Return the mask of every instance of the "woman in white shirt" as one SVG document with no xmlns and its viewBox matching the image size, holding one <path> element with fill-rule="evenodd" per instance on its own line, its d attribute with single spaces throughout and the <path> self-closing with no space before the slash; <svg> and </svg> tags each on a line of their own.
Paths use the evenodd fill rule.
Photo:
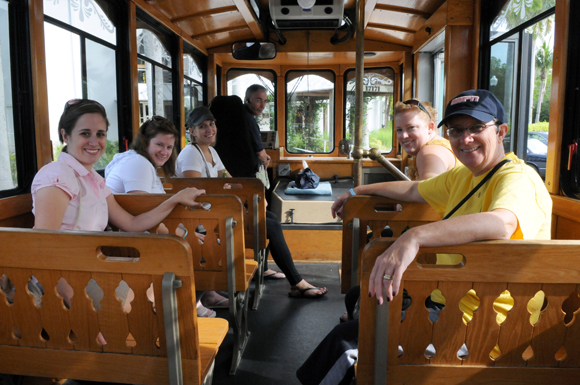
<svg viewBox="0 0 580 385">
<path fill-rule="evenodd" d="M 215 143 L 217 132 L 215 118 L 207 107 L 200 106 L 191 111 L 188 115 L 186 121 L 186 126 L 190 131 L 191 144 L 186 146 L 177 157 L 176 176 L 181 177 L 231 177 L 212 145 Z M 317 287 L 305 281 L 296 269 L 284 237 L 279 220 L 274 213 L 267 211 L 266 219 L 267 237 L 270 241 L 269 249 L 276 263 L 283 273 L 266 268 L 264 277 L 271 279 L 287 279 L 291 286 L 289 296 L 297 298 L 319 298 L 328 292 L 325 287 Z"/>
<path fill-rule="evenodd" d="M 165 175 L 174 175 L 177 156 L 175 142 L 179 137 L 179 133 L 170 121 L 160 116 L 154 116 L 141 126 L 128 151 L 115 155 L 105 170 L 106 184 L 114 193 L 165 193 L 162 183 L 157 173 L 156 167 L 162 168 Z M 199 317 L 215 317 L 216 312 L 205 307 L 229 307 L 228 299 L 218 294 L 214 291 L 197 291 L 197 313 Z M 203 244 L 205 235 L 195 232 L 199 242 Z"/>
</svg>

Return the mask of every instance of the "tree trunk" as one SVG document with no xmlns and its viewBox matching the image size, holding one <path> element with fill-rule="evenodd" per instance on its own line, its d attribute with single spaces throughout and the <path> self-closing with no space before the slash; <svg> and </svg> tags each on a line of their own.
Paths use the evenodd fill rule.
<svg viewBox="0 0 580 385">
<path fill-rule="evenodd" d="M 535 123 L 539 122 L 540 113 L 541 111 L 541 107 L 545 93 L 546 88 L 547 84 L 546 80 L 547 76 L 547 71 L 543 70 L 542 70 L 540 75 L 541 81 L 536 110 L 536 115 L 534 120 L 534 124 Z"/>
</svg>

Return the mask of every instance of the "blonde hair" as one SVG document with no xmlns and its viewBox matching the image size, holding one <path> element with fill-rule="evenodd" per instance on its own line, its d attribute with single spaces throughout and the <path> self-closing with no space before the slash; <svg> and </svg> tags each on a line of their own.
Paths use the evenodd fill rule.
<svg viewBox="0 0 580 385">
<path fill-rule="evenodd" d="M 427 123 L 429 123 L 432 121 L 436 123 L 438 114 L 437 110 L 433 108 L 429 102 L 424 102 L 417 99 L 412 99 L 419 101 L 428 112 L 430 117 L 417 105 L 407 104 L 403 102 L 397 102 L 394 107 L 393 120 L 397 114 L 409 111 L 415 111 L 419 112 L 419 116 Z"/>
</svg>

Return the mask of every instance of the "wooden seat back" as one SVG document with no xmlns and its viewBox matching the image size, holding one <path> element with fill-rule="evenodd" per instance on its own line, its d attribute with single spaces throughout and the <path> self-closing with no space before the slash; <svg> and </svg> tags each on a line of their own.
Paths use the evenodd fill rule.
<svg viewBox="0 0 580 385">
<path fill-rule="evenodd" d="M 359 340 L 359 359 L 357 367 L 357 384 L 478 384 L 482 383 L 515 384 L 577 383 L 580 373 L 580 324 L 576 318 L 580 309 L 580 241 L 497 241 L 481 242 L 449 247 L 421 248 L 418 257 L 408 268 L 404 274 L 400 293 L 388 304 L 377 306 L 376 299 L 367 297 L 369 276 L 376 258 L 393 243 L 392 239 L 377 239 L 368 245 L 363 256 Z M 430 265 L 422 262 L 424 253 L 451 253 L 464 255 L 464 266 L 456 267 Z M 425 301 L 436 288 L 444 298 L 445 306 L 434 323 L 429 318 L 430 313 Z M 412 302 L 402 322 L 402 288 L 407 290 Z M 463 347 L 468 357 L 459 358 L 459 350 Z M 434 353 L 426 354 L 426 349 L 430 344 Z M 469 300 L 462 300 L 472 290 Z M 403 352 L 399 358 L 399 345 Z"/>
<path fill-rule="evenodd" d="M 0 227 L 7 227 L 30 228 L 34 227 L 34 216 L 32 213 L 32 194 L 24 194 L 18 196 L 0 199 Z"/>
<path fill-rule="evenodd" d="M 204 195 L 196 200 L 211 204 L 211 209 L 207 210 L 199 207 L 191 209 L 178 204 L 162 222 L 172 235 L 181 223 L 188 231 L 186 239 L 193 251 L 193 268 L 195 272 L 196 286 L 198 290 L 228 290 L 228 265 L 227 260 L 228 246 L 231 246 L 234 260 L 235 284 L 235 291 L 246 291 L 254 271 L 248 271 L 247 265 L 254 262 L 245 260 L 244 223 L 242 203 L 239 198 L 233 195 Z M 168 194 L 117 194 L 114 198 L 125 210 L 133 215 L 138 215 L 153 209 L 172 196 Z M 195 234 L 195 230 L 200 223 L 207 231 L 204 244 L 200 245 Z M 235 223 L 232 228 L 232 234 L 228 235 L 228 218 Z M 154 226 L 149 232 L 157 232 L 158 226 Z"/>
<path fill-rule="evenodd" d="M 172 272 L 183 284 L 176 292 L 183 384 L 200 384 L 208 371 L 217 351 L 201 352 L 198 323 L 195 307 L 195 286 L 192 265 L 191 249 L 185 241 L 174 236 L 101 232 L 69 232 L 5 228 L 0 230 L 0 242 L 3 246 L 0 255 L 0 273 L 12 282 L 15 290 L 11 296 L 0 289 L 0 372 L 14 374 L 98 381 L 147 384 L 169 384 L 168 351 L 172 351 L 166 340 L 162 283 L 165 273 Z M 134 297 L 128 310 L 121 305 L 118 288 L 124 281 L 133 292 Z M 56 288 L 60 281 L 72 287 L 73 293 L 68 309 Z M 139 258 L 113 258 L 106 250 L 130 247 Z M 45 292 L 38 303 L 28 288 L 33 275 L 42 286 Z M 87 285 L 93 279 L 102 291 L 102 298 L 94 303 L 87 293 Z M 151 286 L 154 293 L 155 306 L 146 295 Z M 227 321 L 218 320 L 222 327 L 224 335 L 227 331 Z M 102 346 L 97 338 L 100 332 L 107 343 Z"/>
<path fill-rule="evenodd" d="M 265 191 L 263 183 L 256 178 L 163 178 L 163 184 L 165 189 L 168 194 L 174 194 L 183 189 L 190 187 L 194 187 L 200 189 L 205 189 L 206 194 L 229 194 L 237 196 L 242 202 L 244 209 L 243 209 L 245 229 L 245 247 L 262 249 L 266 248 L 266 206 Z M 258 229 L 257 246 L 255 243 L 255 233 L 254 224 L 257 224 Z M 257 207 L 255 207 L 255 195 L 257 195 Z M 232 188 L 223 188 L 227 183 Z M 257 220 L 254 219 L 257 212 Z"/>
<path fill-rule="evenodd" d="M 398 237 L 407 227 L 414 227 L 440 220 L 441 216 L 430 206 L 426 204 L 396 201 L 385 197 L 375 196 L 356 195 L 349 198 L 345 202 L 343 212 L 341 293 L 345 293 L 352 287 L 359 283 L 360 263 L 363 251 L 367 243 L 367 226 L 373 232 L 372 239 L 380 237 L 385 226 L 389 226 L 393 232 L 394 237 Z M 398 203 L 402 207 L 402 211 L 396 211 L 395 207 Z"/>
</svg>

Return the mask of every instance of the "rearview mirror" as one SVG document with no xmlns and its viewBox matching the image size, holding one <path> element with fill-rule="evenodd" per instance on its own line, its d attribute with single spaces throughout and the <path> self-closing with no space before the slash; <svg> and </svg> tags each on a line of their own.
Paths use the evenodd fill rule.
<svg viewBox="0 0 580 385">
<path fill-rule="evenodd" d="M 274 59 L 277 53 L 275 44 L 271 42 L 245 42 L 237 42 L 232 44 L 232 53 L 234 58 L 238 60 L 265 60 Z"/>
</svg>

